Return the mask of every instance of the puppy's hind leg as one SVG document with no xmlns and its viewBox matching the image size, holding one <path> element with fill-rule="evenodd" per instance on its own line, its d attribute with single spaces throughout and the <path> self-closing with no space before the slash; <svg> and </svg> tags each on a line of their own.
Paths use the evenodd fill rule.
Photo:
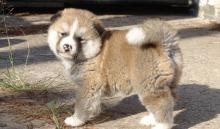
<svg viewBox="0 0 220 129">
<path fill-rule="evenodd" d="M 149 115 L 142 118 L 140 122 L 140 124 L 148 125 L 149 126 L 153 126 L 153 128 L 151 129 L 168 129 L 172 128 L 173 122 L 173 117 L 172 113 L 173 113 L 174 100 L 170 92 L 171 91 L 165 91 L 163 92 L 158 93 L 151 95 L 139 95 L 139 97 L 142 102 L 142 103 L 147 109 L 149 113 Z"/>
<path fill-rule="evenodd" d="M 80 126 L 82 125 L 91 118 L 97 116 L 101 111 L 101 101 L 100 96 L 101 98 L 101 92 L 99 91 L 93 91 L 95 92 L 83 93 L 79 94 L 77 97 L 77 99 L 75 105 L 75 111 L 74 115 L 71 116 L 66 118 L 64 122 L 65 122 L 66 125 L 75 127 L 76 126 Z"/>
</svg>

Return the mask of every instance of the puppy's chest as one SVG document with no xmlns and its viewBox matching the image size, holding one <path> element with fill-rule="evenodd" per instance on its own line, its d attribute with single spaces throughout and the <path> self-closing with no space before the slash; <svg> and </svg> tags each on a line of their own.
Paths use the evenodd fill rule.
<svg viewBox="0 0 220 129">
<path fill-rule="evenodd" d="M 75 81 L 80 81 L 80 79 L 81 79 L 83 75 L 82 76 L 83 73 L 82 66 L 78 65 L 74 66 L 73 66 L 69 72 L 69 76 L 70 75 L 72 80 Z"/>
<path fill-rule="evenodd" d="M 72 66 L 71 70 L 69 70 L 69 74 L 71 78 L 74 82 L 79 83 L 84 80 L 87 79 L 91 78 L 93 74 L 94 75 L 97 71 L 97 68 L 95 67 L 93 63 L 79 63 L 81 64 L 76 64 Z"/>
</svg>

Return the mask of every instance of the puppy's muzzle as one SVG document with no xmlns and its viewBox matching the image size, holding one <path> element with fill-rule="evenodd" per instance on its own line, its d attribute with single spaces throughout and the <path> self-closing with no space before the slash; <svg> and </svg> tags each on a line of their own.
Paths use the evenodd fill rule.
<svg viewBox="0 0 220 129">
<path fill-rule="evenodd" d="M 64 51 L 67 52 L 71 51 L 72 50 L 72 46 L 68 44 L 64 44 L 63 47 Z"/>
</svg>

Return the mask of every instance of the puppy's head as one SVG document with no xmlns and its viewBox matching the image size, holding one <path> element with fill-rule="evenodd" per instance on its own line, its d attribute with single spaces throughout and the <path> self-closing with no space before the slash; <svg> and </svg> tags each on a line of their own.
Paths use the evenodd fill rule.
<svg viewBox="0 0 220 129">
<path fill-rule="evenodd" d="M 56 56 L 62 59 L 66 59 L 73 60 L 80 55 L 87 59 L 94 57 L 100 52 L 101 46 L 101 36 L 104 32 L 105 31 L 101 24 L 101 23 L 94 14 L 90 12 L 85 10 L 75 9 L 63 9 L 65 10 L 59 12 L 53 16 L 51 18 L 51 24 L 48 31 L 48 40 L 49 46 Z"/>
</svg>

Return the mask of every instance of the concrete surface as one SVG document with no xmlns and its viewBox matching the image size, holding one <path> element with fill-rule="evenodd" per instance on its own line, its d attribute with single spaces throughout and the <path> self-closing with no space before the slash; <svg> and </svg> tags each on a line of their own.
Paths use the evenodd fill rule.
<svg viewBox="0 0 220 129">
<path fill-rule="evenodd" d="M 220 23 L 220 1 L 218 0 L 197 0 L 199 3 L 199 15 L 202 17 L 213 20 L 218 21 L 216 22 Z"/>
<path fill-rule="evenodd" d="M 41 15 L 14 17 L 8 17 L 6 21 L 11 33 L 19 36 L 0 37 L 0 72 L 4 73 L 11 64 L 6 60 L 8 57 L 8 37 L 12 47 L 14 58 L 14 65 L 18 73 L 27 81 L 31 83 L 46 82 L 53 82 L 47 91 L 38 91 L 16 92 L 9 91 L 5 89 L 0 89 L 0 129 L 55 129 L 54 124 L 50 118 L 50 114 L 45 105 L 52 100 L 56 100 L 62 104 L 59 119 L 61 123 L 68 114 L 73 111 L 74 95 L 74 87 L 65 78 L 62 71 L 63 67 L 61 65 L 48 48 L 46 41 L 46 28 L 50 15 Z M 124 29 L 137 24 L 148 18 L 160 18 L 166 21 L 179 31 L 180 39 L 180 45 L 184 59 L 184 70 L 180 85 L 178 89 L 179 94 L 179 98 L 176 105 L 174 114 L 175 118 L 175 124 L 174 129 L 220 129 L 220 41 L 220 25 L 200 18 L 196 18 L 188 16 L 166 15 L 140 15 L 100 15 L 99 17 L 103 22 L 107 29 Z M 106 110 L 97 118 L 89 122 L 81 128 L 94 129 L 137 129 L 150 128 L 138 124 L 139 119 L 147 113 L 138 100 L 136 96 L 131 96 L 122 101 L 120 104 Z M 27 61 L 26 60 L 28 51 L 29 53 Z M 35 30 L 31 30 L 32 26 Z M 3 32 L 5 29 L 1 28 Z M 3 78 L 2 73 L 0 77 Z M 106 103 L 111 100 L 110 98 Z"/>
</svg>

